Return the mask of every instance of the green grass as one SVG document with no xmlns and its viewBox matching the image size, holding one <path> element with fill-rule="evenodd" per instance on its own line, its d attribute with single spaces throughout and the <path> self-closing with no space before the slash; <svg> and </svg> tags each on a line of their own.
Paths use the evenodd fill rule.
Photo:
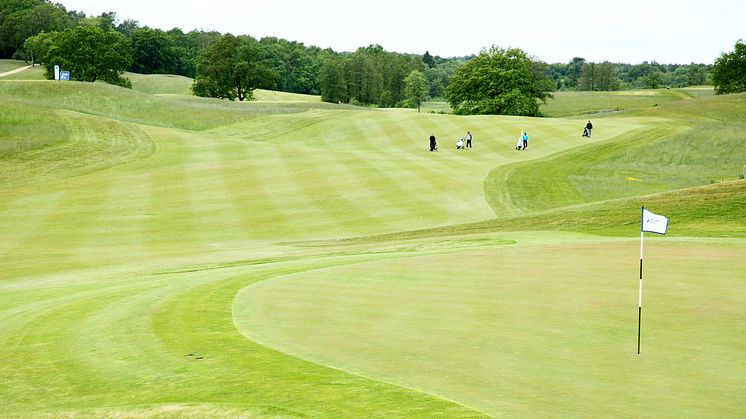
<svg viewBox="0 0 746 419">
<path fill-rule="evenodd" d="M 743 383 L 742 345 L 738 336 L 746 330 L 739 306 L 746 294 L 743 283 L 744 259 L 740 257 L 746 249 L 742 242 L 655 240 L 649 244 L 642 357 L 635 355 L 636 341 L 634 263 L 630 261 L 638 245 L 637 240 L 599 240 L 588 236 L 497 233 L 498 237 L 515 238 L 517 246 L 491 245 L 492 234 L 478 240 L 453 241 L 440 250 L 420 251 L 408 257 L 382 255 L 366 262 L 292 274 L 244 288 L 234 302 L 234 317 L 239 329 L 252 339 L 298 357 L 454 400 L 493 416 L 613 416 L 635 416 L 653 413 L 657 416 L 736 416 L 745 412 L 733 390 Z M 700 274 L 714 263 L 722 263 L 718 274 L 703 282 Z"/>
<path fill-rule="evenodd" d="M 205 100 L 189 96 L 165 97 L 152 95 L 133 90 L 123 89 L 106 84 L 93 84 L 78 82 L 0 82 L 0 93 L 4 97 L 39 106 L 53 107 L 122 121 L 199 131 L 265 114 L 302 112 L 310 108 L 310 104 L 300 103 L 283 103 L 231 102 L 214 99 Z"/>
<path fill-rule="evenodd" d="M 34 67 L 25 69 L 23 71 L 0 78 L 0 81 L 18 81 L 22 80 L 35 81 L 39 81 L 46 80 L 45 76 L 45 69 L 39 65 Z"/>
<path fill-rule="evenodd" d="M 157 95 L 192 95 L 191 87 L 194 79 L 181 76 L 169 75 L 147 75 L 132 73 L 125 73 L 124 76 L 131 80 L 133 90 L 140 92 Z M 315 96 L 272 91 L 258 89 L 254 91 L 254 97 L 256 101 L 262 102 L 321 103 L 320 96 Z"/>
<path fill-rule="evenodd" d="M 27 64 L 22 61 L 14 60 L 0 60 L 0 73 L 2 73 L 14 70 L 20 67 L 27 65 Z"/>
<path fill-rule="evenodd" d="M 746 368 L 743 358 L 746 230 L 746 182 L 735 180 L 743 155 L 744 94 L 721 97 L 679 91 L 669 102 L 595 117 L 593 138 L 579 137 L 586 118 L 463 117 L 402 110 L 378 110 L 319 103 L 319 98 L 259 91 L 256 102 L 238 103 L 198 98 L 183 93 L 189 79 L 142 75 L 132 91 L 102 84 L 0 81 L 0 342 L 5 350 L 0 369 L 0 416 L 249 417 L 701 416 L 743 417 Z M 640 209 L 641 205 L 670 218 L 669 237 L 646 237 L 642 356 L 635 355 Z M 455 150 L 455 141 L 469 130 L 475 135 L 473 150 Z M 521 129 L 531 134 L 529 150 L 512 149 Z M 427 152 L 428 135 L 437 135 L 441 151 Z M 580 108 L 580 101 L 570 96 L 563 109 Z"/>
<path fill-rule="evenodd" d="M 670 89 L 653 89 L 611 92 L 553 92 L 554 99 L 549 99 L 547 103 L 540 107 L 541 112 L 551 117 L 558 117 L 588 115 L 600 113 L 609 113 L 644 109 L 651 108 L 674 102 L 700 97 L 713 96 L 712 88 L 702 87 L 700 88 Z"/>
<path fill-rule="evenodd" d="M 193 79 L 181 76 L 171 75 L 145 75 L 127 72 L 123 75 L 132 82 L 132 89 L 140 92 L 152 94 L 188 95 L 192 95 L 191 87 Z"/>
<path fill-rule="evenodd" d="M 51 114 L 54 110 L 46 109 L 48 113 L 39 112 L 38 107 L 14 100 L 6 99 L 0 105 L 0 161 L 8 159 L 33 150 L 53 145 L 67 140 L 68 136 L 66 127 L 55 117 Z"/>
</svg>

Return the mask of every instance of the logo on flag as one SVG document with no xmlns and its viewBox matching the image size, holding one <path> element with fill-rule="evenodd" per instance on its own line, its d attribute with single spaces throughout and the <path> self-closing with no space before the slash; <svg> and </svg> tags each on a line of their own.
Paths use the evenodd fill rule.
<svg viewBox="0 0 746 419">
<path fill-rule="evenodd" d="M 642 211 L 642 223 L 641 230 L 644 232 L 648 232 L 665 235 L 667 230 L 668 220 L 666 217 L 659 215 L 653 213 L 643 208 Z"/>
</svg>

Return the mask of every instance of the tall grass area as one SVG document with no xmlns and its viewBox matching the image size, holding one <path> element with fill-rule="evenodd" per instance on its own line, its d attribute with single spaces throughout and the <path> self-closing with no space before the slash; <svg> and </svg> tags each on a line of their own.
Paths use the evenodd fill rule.
<svg viewBox="0 0 746 419">
<path fill-rule="evenodd" d="M 157 95 L 193 95 L 191 88 L 194 80 L 187 77 L 171 75 L 146 75 L 134 73 L 126 73 L 125 76 L 131 80 L 133 90 L 140 92 Z M 302 103 L 320 103 L 321 101 L 319 96 L 306 95 L 258 89 L 254 91 L 254 100 L 262 102 L 281 102 L 285 103 L 289 102 Z"/>
<path fill-rule="evenodd" d="M 144 93 L 153 94 L 192 95 L 191 87 L 193 79 L 186 77 L 174 75 L 146 75 L 128 72 L 123 75 L 132 82 L 132 89 Z"/>
<path fill-rule="evenodd" d="M 13 60 L 0 60 L 0 73 L 2 73 L 14 70 L 20 67 L 22 67 L 26 65 L 23 61 Z"/>
<path fill-rule="evenodd" d="M 20 101 L 7 98 L 0 104 L 0 160 L 5 160 L 17 156 L 22 153 L 60 143 L 68 140 L 68 133 L 66 128 L 52 113 L 53 109 L 44 109 L 49 113 L 39 112 L 39 107 Z"/>
<path fill-rule="evenodd" d="M 94 84 L 77 82 L 12 83 L 8 82 L 0 83 L 0 93 L 5 97 L 43 106 L 60 108 L 135 123 L 147 123 L 172 128 L 179 128 L 199 131 L 265 114 L 304 112 L 310 108 L 305 103 L 281 104 L 249 102 L 243 103 L 223 101 L 215 99 L 201 100 L 192 97 L 178 98 L 174 100 L 133 90 L 123 89 L 106 84 Z"/>
<path fill-rule="evenodd" d="M 0 80 L 0 343 L 0 417 L 590 417 L 746 417 L 743 303 L 746 297 L 746 181 L 737 179 L 744 156 L 746 95 L 712 96 L 704 92 L 660 91 L 657 98 L 602 98 L 627 111 L 595 114 L 593 138 L 580 137 L 587 117 L 538 118 L 454 115 L 399 109 L 373 109 L 323 103 L 316 97 L 257 91 L 257 102 L 241 103 L 201 98 L 184 93 L 190 79 L 133 75 L 134 90 L 97 83 Z M 635 353 L 641 205 L 670 219 L 667 237 L 646 237 L 642 355 Z M 560 94 L 552 105 L 569 116 L 597 110 L 596 104 Z M 473 150 L 457 150 L 454 142 L 468 131 L 474 135 Z M 514 150 L 515 138 L 525 129 L 531 136 L 528 150 Z M 436 134 L 441 150 L 428 152 L 428 136 Z"/>
<path fill-rule="evenodd" d="M 706 96 L 714 95 L 712 88 L 686 88 L 682 89 L 654 89 L 608 92 L 553 92 L 554 97 L 540 107 L 540 111 L 547 116 L 556 117 L 590 115 L 644 109 L 660 106 L 668 103 Z"/>
</svg>

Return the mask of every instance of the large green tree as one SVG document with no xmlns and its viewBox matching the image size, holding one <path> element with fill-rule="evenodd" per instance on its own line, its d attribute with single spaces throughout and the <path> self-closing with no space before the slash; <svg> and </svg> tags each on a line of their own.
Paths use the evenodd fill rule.
<svg viewBox="0 0 746 419">
<path fill-rule="evenodd" d="M 11 58 L 24 44 L 25 40 L 42 32 L 62 31 L 71 26 L 72 20 L 63 6 L 42 0 L 1 0 L 0 5 L 0 58 Z"/>
<path fill-rule="evenodd" d="M 354 103 L 361 104 L 378 104 L 383 88 L 383 76 L 376 70 L 375 61 L 375 55 L 363 50 L 359 50 L 345 58 L 345 79 L 347 83 L 347 90 L 349 99 Z"/>
<path fill-rule="evenodd" d="M 61 34 L 58 32 L 51 32 L 49 33 L 43 32 L 39 34 L 26 39 L 23 48 L 34 66 L 37 63 L 46 63 L 49 51 L 55 43 L 56 38 Z"/>
<path fill-rule="evenodd" d="M 273 70 L 278 74 L 277 90 L 297 93 L 318 95 L 321 91 L 319 85 L 321 69 L 325 58 L 331 51 L 323 50 L 317 47 L 306 47 L 303 43 L 272 37 L 264 37 L 259 42 L 270 61 Z"/>
<path fill-rule="evenodd" d="M 333 103 L 347 103 L 349 99 L 347 92 L 347 84 L 345 78 L 345 73 L 344 62 L 342 58 L 333 54 L 326 59 L 322 67 L 320 77 L 320 85 L 322 101 Z"/>
<path fill-rule="evenodd" d="M 421 56 L 388 52 L 379 45 L 373 45 L 360 48 L 353 53 L 328 59 L 334 55 L 332 51 L 327 52 L 320 74 L 320 84 L 322 100 L 332 102 L 343 101 L 342 96 L 346 97 L 349 102 L 364 105 L 376 105 L 380 107 L 405 106 L 406 99 L 405 90 L 405 79 L 414 69 L 423 73 L 427 67 L 422 61 Z M 343 69 L 340 76 L 339 70 L 340 62 Z M 341 82 L 346 87 L 340 88 Z"/>
<path fill-rule="evenodd" d="M 663 83 L 663 73 L 659 70 L 656 69 L 642 77 L 640 81 L 642 82 L 644 87 L 652 89 L 656 89 L 660 87 Z"/>
<path fill-rule="evenodd" d="M 133 63 L 131 67 L 131 71 L 144 74 L 175 74 L 178 69 L 178 57 L 174 42 L 170 36 L 161 30 L 148 28 L 143 28 L 133 31 L 130 37 L 133 51 Z"/>
<path fill-rule="evenodd" d="M 614 91 L 619 89 L 619 80 L 613 65 L 610 62 L 606 61 L 598 65 L 592 62 L 588 63 L 583 63 L 580 75 L 577 82 L 577 90 L 586 91 Z"/>
<path fill-rule="evenodd" d="M 126 38 L 117 32 L 111 31 L 106 32 L 99 27 L 82 25 L 64 32 L 53 38 L 54 42 L 47 53 L 45 65 L 47 70 L 47 78 L 54 78 L 54 66 L 59 65 L 61 69 L 69 71 L 72 80 L 91 82 L 99 80 L 112 84 L 131 88 L 130 80 L 121 76 L 129 67 L 131 63 L 131 47 Z"/>
<path fill-rule="evenodd" d="M 277 76 L 258 42 L 250 36 L 243 36 L 237 37 L 230 34 L 226 34 L 202 53 L 198 62 L 196 78 L 192 88 L 195 95 L 205 97 L 211 97 L 232 100 L 238 99 L 240 101 L 253 99 L 253 91 L 258 88 L 274 88 Z"/>
<path fill-rule="evenodd" d="M 202 52 L 221 39 L 223 35 L 217 32 L 192 31 L 188 33 L 184 33 L 181 29 L 175 28 L 167 32 L 169 36 L 174 44 L 177 58 L 176 65 L 176 74 L 188 77 L 195 78 L 197 63 Z"/>
<path fill-rule="evenodd" d="M 715 62 L 712 72 L 712 79 L 715 89 L 715 94 L 722 94 L 737 93 L 746 91 L 746 44 L 741 40 L 737 40 L 734 51 L 722 54 Z"/>
<path fill-rule="evenodd" d="M 416 105 L 419 113 L 422 102 L 426 100 L 429 89 L 427 80 L 423 73 L 417 70 L 412 70 L 409 75 L 405 79 L 405 94 L 407 99 Z"/>
<path fill-rule="evenodd" d="M 532 116 L 539 116 L 539 102 L 544 102 L 551 97 L 550 91 L 555 87 L 552 82 L 544 73 L 546 66 L 542 63 L 532 61 L 524 51 L 515 48 L 503 49 L 493 46 L 489 49 L 483 50 L 479 55 L 456 69 L 446 90 L 446 98 L 456 114 L 498 114 Z"/>
</svg>

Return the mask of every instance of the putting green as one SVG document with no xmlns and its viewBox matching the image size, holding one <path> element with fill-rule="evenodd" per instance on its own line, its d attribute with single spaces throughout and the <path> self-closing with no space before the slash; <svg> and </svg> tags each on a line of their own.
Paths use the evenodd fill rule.
<svg viewBox="0 0 746 419">
<path fill-rule="evenodd" d="M 738 416 L 746 411 L 733 390 L 746 385 L 742 337 L 746 332 L 746 323 L 739 302 L 746 301 L 746 245 L 743 241 L 647 239 L 642 342 L 642 355 L 636 355 L 639 240 L 606 239 L 568 234 L 506 233 L 438 246 L 437 241 L 412 255 L 393 253 L 369 261 L 296 273 L 253 284 L 239 292 L 233 305 L 234 322 L 248 338 L 302 359 L 453 400 L 493 416 L 532 414 L 540 416 L 642 416 L 649 414 L 668 416 Z M 517 244 L 491 244 L 497 237 L 515 239 Z"/>
</svg>

